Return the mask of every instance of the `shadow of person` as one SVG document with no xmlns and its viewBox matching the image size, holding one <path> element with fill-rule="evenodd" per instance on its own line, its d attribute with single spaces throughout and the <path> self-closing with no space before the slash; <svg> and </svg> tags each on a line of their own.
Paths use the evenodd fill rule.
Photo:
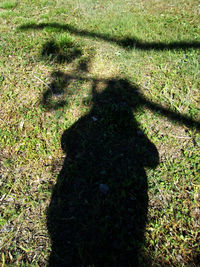
<svg viewBox="0 0 200 267">
<path fill-rule="evenodd" d="M 84 81 L 92 82 L 92 95 L 93 105 L 89 113 L 82 117 L 70 128 L 64 132 L 61 143 L 66 156 L 63 166 L 53 191 L 47 214 L 47 224 L 52 244 L 52 249 L 49 261 L 49 266 L 144 266 L 150 266 L 150 260 L 142 255 L 142 249 L 144 242 L 144 232 L 147 219 L 148 201 L 146 167 L 155 168 L 159 162 L 157 149 L 144 134 L 134 116 L 138 108 L 144 107 L 167 117 L 172 121 L 200 130 L 200 122 L 194 120 L 188 116 L 180 114 L 147 99 L 139 93 L 138 87 L 132 85 L 126 80 L 106 80 L 66 75 L 56 70 L 52 74 L 53 81 L 43 95 L 42 103 L 48 110 L 54 110 L 67 105 L 67 97 L 70 93 L 68 86 L 71 80 L 78 79 Z M 67 24 L 51 23 L 29 24 L 20 26 L 21 30 L 33 29 L 38 30 L 48 27 L 54 28 L 58 31 L 66 31 L 84 37 L 95 38 L 119 45 L 125 49 L 158 50 L 199 49 L 200 43 L 195 41 L 173 42 L 169 43 L 159 42 L 148 42 L 140 40 L 135 37 L 128 37 L 112 36 L 96 32 L 77 29 Z M 76 45 L 71 38 L 63 40 L 52 39 L 43 45 L 40 58 L 51 62 L 62 63 L 70 63 L 84 54 L 81 47 Z M 75 73 L 89 73 L 89 66 L 90 56 L 86 61 L 82 59 Z M 106 84 L 104 90 L 99 90 L 99 85 L 102 81 Z"/>
<path fill-rule="evenodd" d="M 158 163 L 158 152 L 156 148 L 143 133 L 133 114 L 140 106 L 140 100 L 143 101 L 138 94 L 138 88 L 132 86 L 125 80 L 106 80 L 104 90 L 99 89 L 99 80 L 92 80 L 92 100 L 93 104 L 91 110 L 63 133 L 61 141 L 62 147 L 66 154 L 65 160 L 52 194 L 51 202 L 48 209 L 47 224 L 52 243 L 52 250 L 48 266 L 142 266 L 140 255 L 144 240 L 144 232 L 147 219 L 148 199 L 147 188 L 148 188 L 145 167 L 155 168 Z"/>
</svg>

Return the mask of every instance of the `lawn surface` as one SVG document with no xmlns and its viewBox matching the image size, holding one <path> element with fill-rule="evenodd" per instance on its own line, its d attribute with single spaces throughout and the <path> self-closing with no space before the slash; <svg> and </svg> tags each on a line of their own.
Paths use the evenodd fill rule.
<svg viewBox="0 0 200 267">
<path fill-rule="evenodd" d="M 200 70 L 199 66 L 200 32 L 199 26 L 200 4 L 199 0 L 70 0 L 66 1 L 62 0 L 23 0 L 19 1 L 0 1 L 0 207 L 0 266 L 106 266 L 189 266 L 200 266 L 200 85 Z"/>
</svg>

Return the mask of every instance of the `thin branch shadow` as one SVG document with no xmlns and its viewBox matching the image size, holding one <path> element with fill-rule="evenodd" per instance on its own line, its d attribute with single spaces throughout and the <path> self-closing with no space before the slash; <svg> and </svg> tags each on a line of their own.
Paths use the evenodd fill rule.
<svg viewBox="0 0 200 267">
<path fill-rule="evenodd" d="M 177 41 L 168 43 L 162 42 L 147 42 L 140 40 L 136 38 L 128 37 L 123 38 L 119 36 L 115 36 L 113 37 L 108 34 L 98 33 L 91 31 L 84 30 L 78 29 L 68 24 L 62 24 L 54 22 L 50 23 L 41 23 L 37 24 L 33 23 L 32 24 L 28 23 L 20 26 L 19 29 L 22 30 L 40 30 L 45 28 L 46 27 L 51 27 L 61 31 L 67 31 L 73 34 L 90 38 L 95 38 L 103 40 L 112 43 L 114 43 L 128 50 L 128 49 L 151 50 L 155 50 L 159 51 L 166 50 L 176 50 L 180 49 L 184 50 L 189 49 L 200 49 L 200 42 L 196 41 Z"/>
</svg>

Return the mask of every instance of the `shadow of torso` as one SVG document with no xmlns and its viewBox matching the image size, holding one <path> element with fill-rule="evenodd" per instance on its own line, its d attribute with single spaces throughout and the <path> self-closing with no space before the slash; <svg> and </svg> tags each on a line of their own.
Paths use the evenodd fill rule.
<svg viewBox="0 0 200 267">
<path fill-rule="evenodd" d="M 144 233 L 147 216 L 148 201 L 147 188 L 147 178 L 144 167 L 154 168 L 158 163 L 158 153 L 155 147 L 141 131 L 137 122 L 133 116 L 140 104 L 140 99 L 135 88 L 130 86 L 127 81 L 109 81 L 103 92 L 94 94 L 96 85 L 93 86 L 93 106 L 88 114 L 79 119 L 72 127 L 65 131 L 62 137 L 62 147 L 66 154 L 66 158 L 54 189 L 48 212 L 47 224 L 52 242 L 52 250 L 49 266 L 139 266 L 141 247 L 144 241 Z"/>
</svg>

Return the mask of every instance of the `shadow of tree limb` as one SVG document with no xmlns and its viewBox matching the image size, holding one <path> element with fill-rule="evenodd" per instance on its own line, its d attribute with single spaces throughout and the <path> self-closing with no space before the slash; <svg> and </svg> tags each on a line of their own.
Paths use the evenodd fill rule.
<svg viewBox="0 0 200 267">
<path fill-rule="evenodd" d="M 99 33 L 93 32 L 95 31 L 90 31 L 78 29 L 71 25 L 67 24 L 62 24 L 54 22 L 50 23 L 46 23 L 34 24 L 36 23 L 28 24 L 28 23 L 20 26 L 19 29 L 22 30 L 40 30 L 45 28 L 46 27 L 51 27 L 61 31 L 67 31 L 73 34 L 86 37 L 89 38 L 95 38 L 103 40 L 120 46 L 127 50 L 131 49 L 148 50 L 155 50 L 159 51 L 168 50 L 176 50 L 183 49 L 181 50 L 192 49 L 200 49 L 200 42 L 196 41 L 176 41 L 167 43 L 163 42 L 147 42 L 140 40 L 136 38 L 126 37 L 123 38 L 119 36 L 115 36 L 113 37 L 108 34 Z"/>
</svg>

